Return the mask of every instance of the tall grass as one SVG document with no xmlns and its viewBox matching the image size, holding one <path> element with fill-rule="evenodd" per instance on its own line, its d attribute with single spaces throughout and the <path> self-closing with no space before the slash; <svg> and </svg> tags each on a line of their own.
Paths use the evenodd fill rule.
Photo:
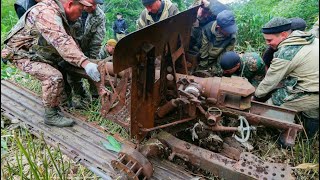
<svg viewBox="0 0 320 180">
<path fill-rule="evenodd" d="M 79 179 L 86 179 L 86 177 L 90 177 L 90 179 L 99 179 L 92 172 L 82 167 L 71 160 L 61 153 L 60 148 L 55 149 L 47 145 L 43 138 L 39 139 L 35 139 L 29 132 L 23 129 L 17 129 L 11 132 L 2 130 L 1 135 L 3 141 L 3 135 L 11 135 L 6 140 L 10 150 L 3 156 L 1 156 L 1 179 L 29 179 L 42 180 L 61 179 L 61 180 L 78 178 Z"/>
<path fill-rule="evenodd" d="M 264 24 L 274 17 L 287 17 L 285 18 L 298 17 L 303 18 L 307 23 L 308 26 L 307 29 L 310 29 L 316 20 L 317 15 L 318 17 L 319 11 L 318 0 L 245 0 L 247 1 L 241 0 L 236 3 L 231 4 L 232 9 L 235 13 L 236 18 L 236 22 L 238 26 L 238 32 L 237 41 L 238 43 L 237 50 L 242 51 L 246 51 L 249 43 L 255 51 L 262 53 L 266 46 L 262 35 L 261 30 Z"/>
</svg>

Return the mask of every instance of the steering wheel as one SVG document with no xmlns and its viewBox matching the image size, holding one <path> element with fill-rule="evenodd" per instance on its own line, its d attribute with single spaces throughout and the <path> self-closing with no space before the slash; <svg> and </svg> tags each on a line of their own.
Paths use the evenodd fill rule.
<svg viewBox="0 0 320 180">
<path fill-rule="evenodd" d="M 234 138 L 238 141 L 242 143 L 246 142 L 246 140 L 247 142 L 250 136 L 250 134 L 251 126 L 250 128 L 248 121 L 244 118 L 246 117 L 240 116 L 239 116 L 238 120 L 240 121 L 240 125 L 236 128 L 238 128 L 238 132 L 240 132 L 241 136 L 242 137 L 240 137 L 235 134 L 234 133 Z"/>
</svg>

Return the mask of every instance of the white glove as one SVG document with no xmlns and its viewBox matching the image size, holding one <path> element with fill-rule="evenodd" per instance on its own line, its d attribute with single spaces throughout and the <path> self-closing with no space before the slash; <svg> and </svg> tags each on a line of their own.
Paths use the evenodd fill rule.
<svg viewBox="0 0 320 180">
<path fill-rule="evenodd" d="M 100 74 L 98 70 L 98 65 L 94 63 L 90 62 L 84 67 L 84 68 L 86 72 L 91 79 L 97 82 L 101 81 L 100 80 Z"/>
</svg>

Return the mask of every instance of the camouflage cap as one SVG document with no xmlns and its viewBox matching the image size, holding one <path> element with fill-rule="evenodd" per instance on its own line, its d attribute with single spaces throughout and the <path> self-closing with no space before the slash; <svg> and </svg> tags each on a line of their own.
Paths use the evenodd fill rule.
<svg viewBox="0 0 320 180">
<path fill-rule="evenodd" d="M 276 17 L 272 19 L 269 22 L 264 25 L 262 29 L 262 33 L 267 34 L 274 34 L 289 30 L 291 29 L 291 21 L 285 18 L 281 17 Z"/>
<path fill-rule="evenodd" d="M 86 0 L 78 0 L 78 2 L 85 6 L 92 7 L 90 6 L 94 6 Z"/>
</svg>

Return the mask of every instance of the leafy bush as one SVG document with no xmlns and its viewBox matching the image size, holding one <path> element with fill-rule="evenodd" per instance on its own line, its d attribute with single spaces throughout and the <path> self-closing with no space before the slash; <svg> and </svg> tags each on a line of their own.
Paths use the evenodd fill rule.
<svg viewBox="0 0 320 180">
<path fill-rule="evenodd" d="M 289 18 L 294 17 L 299 17 L 304 19 L 307 23 L 308 27 L 310 27 L 314 24 L 315 20 L 319 13 L 318 0 L 254 0 L 249 0 L 245 1 L 240 1 L 236 3 L 230 4 L 236 16 L 236 21 L 238 25 L 238 48 L 240 51 L 245 50 L 249 43 L 256 51 L 262 52 L 266 46 L 262 35 L 261 30 L 262 26 L 274 17 L 285 17 Z"/>
</svg>

